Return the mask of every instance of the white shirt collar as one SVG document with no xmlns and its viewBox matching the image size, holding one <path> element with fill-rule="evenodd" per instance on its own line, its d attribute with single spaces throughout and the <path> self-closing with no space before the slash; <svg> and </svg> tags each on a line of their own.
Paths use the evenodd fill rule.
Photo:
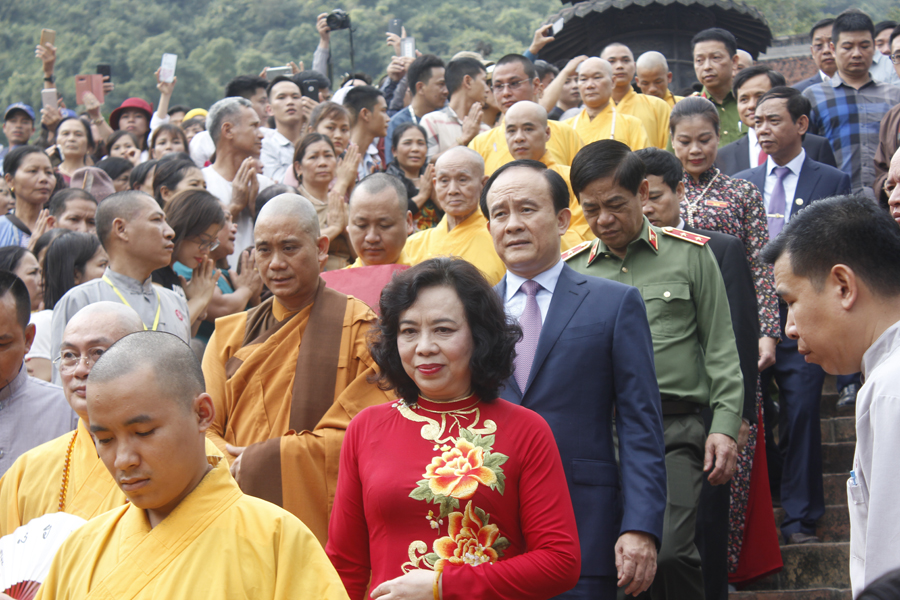
<svg viewBox="0 0 900 600">
<path fill-rule="evenodd" d="M 797 156 L 784 166 L 788 168 L 792 174 L 799 177 L 799 174 L 806 156 L 805 150 L 801 148 L 800 152 Z M 768 156 L 766 164 L 766 172 L 767 176 L 772 175 L 775 167 L 779 166 L 774 161 L 771 156 Z"/>
<path fill-rule="evenodd" d="M 683 218 L 680 218 L 678 223 L 676 227 L 678 229 L 684 229 L 685 225 L 685 222 Z"/>
<path fill-rule="evenodd" d="M 557 282 L 565 263 L 559 259 L 556 264 L 534 277 L 532 279 L 542 286 L 542 288 L 552 294 L 555 290 Z M 527 279 L 514 274 L 510 271 L 506 272 L 506 296 L 505 301 L 508 302 L 519 290 L 521 286 Z"/>
</svg>

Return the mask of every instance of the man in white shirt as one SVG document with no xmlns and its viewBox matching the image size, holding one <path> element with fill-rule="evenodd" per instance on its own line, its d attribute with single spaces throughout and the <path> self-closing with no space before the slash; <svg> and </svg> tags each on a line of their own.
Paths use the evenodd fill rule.
<svg viewBox="0 0 900 600">
<path fill-rule="evenodd" d="M 424 116 L 420 123 L 426 129 L 429 161 L 434 161 L 444 152 L 457 145 L 467 145 L 477 135 L 491 128 L 482 122 L 483 105 L 490 91 L 486 79 L 486 69 L 481 62 L 473 58 L 462 57 L 453 60 L 448 64 L 445 73 L 446 86 L 450 96 L 449 104 L 440 110 L 436 110 Z"/>
<path fill-rule="evenodd" d="M 228 257 L 229 265 L 234 269 L 242 252 L 253 245 L 253 213 L 257 193 L 275 183 L 269 178 L 261 175 L 262 167 L 259 158 L 264 137 L 260 127 L 260 118 L 249 100 L 239 97 L 230 97 L 216 102 L 210 109 L 207 119 L 207 129 L 215 145 L 215 162 L 202 170 L 207 186 L 207 190 L 218 198 L 225 209 L 231 212 L 234 223 L 238 226 L 234 252 Z"/>
<path fill-rule="evenodd" d="M 264 139 L 260 156 L 263 167 L 263 174 L 276 182 L 281 182 L 286 172 L 292 166 L 295 145 L 299 143 L 304 129 L 305 117 L 302 106 L 302 96 L 300 87 L 292 78 L 285 76 L 278 76 L 270 83 L 267 89 L 268 102 L 267 113 L 275 119 L 275 128 L 273 133 Z"/>
<path fill-rule="evenodd" d="M 856 404 L 857 444 L 853 467 L 847 484 L 851 531 L 850 550 L 850 577 L 854 599 L 871 582 L 900 565 L 897 542 L 900 537 L 897 496 L 900 492 L 900 480 L 896 475 L 900 451 L 900 438 L 895 434 L 900 426 L 900 261 L 900 230 L 886 212 L 862 194 L 824 199 L 795 217 L 780 236 L 763 249 L 763 259 L 774 266 L 776 291 L 789 306 L 785 331 L 808 362 L 818 364 L 830 374 L 851 374 L 861 369 L 865 383 L 859 391 Z"/>
</svg>

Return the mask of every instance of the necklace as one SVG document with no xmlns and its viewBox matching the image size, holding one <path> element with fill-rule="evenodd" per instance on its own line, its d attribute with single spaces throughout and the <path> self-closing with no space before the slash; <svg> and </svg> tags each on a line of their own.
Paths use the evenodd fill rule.
<svg viewBox="0 0 900 600">
<path fill-rule="evenodd" d="M 458 397 L 448 400 L 435 400 L 420 394 L 421 398 L 430 402 L 437 404 L 447 404 L 470 398 L 474 395 L 470 388 L 465 394 Z M 432 412 L 438 412 L 436 411 L 429 411 Z"/>
<path fill-rule="evenodd" d="M 690 200 L 689 199 L 687 209 L 688 215 L 688 223 L 691 227 L 695 227 L 694 216 L 697 206 L 717 179 L 721 172 L 717 168 L 716 173 L 712 179 L 697 197 L 696 199 Z"/>
<path fill-rule="evenodd" d="M 58 508 L 58 512 L 64 512 L 68 485 L 69 481 L 69 475 L 71 459 L 78 431 L 77 428 L 73 433 L 73 434 L 67 448 L 62 476 L 62 482 L 60 492 Z"/>
</svg>

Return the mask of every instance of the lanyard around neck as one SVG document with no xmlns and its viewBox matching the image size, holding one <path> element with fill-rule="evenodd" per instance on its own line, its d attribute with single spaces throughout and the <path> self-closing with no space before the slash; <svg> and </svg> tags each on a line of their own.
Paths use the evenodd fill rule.
<svg viewBox="0 0 900 600">
<path fill-rule="evenodd" d="M 103 274 L 102 280 L 111 287 L 114 292 L 124 304 L 130 308 L 133 308 L 124 296 L 107 276 Z M 153 324 L 151 330 L 156 331 L 158 327 L 160 318 L 161 300 L 158 290 L 154 290 L 157 297 L 157 308 Z M 142 322 L 142 324 L 145 331 L 148 330 L 147 325 Z"/>
</svg>

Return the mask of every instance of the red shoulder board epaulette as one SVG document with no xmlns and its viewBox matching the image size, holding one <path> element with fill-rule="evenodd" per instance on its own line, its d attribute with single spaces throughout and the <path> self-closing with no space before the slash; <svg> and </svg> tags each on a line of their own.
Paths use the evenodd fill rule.
<svg viewBox="0 0 900 600">
<path fill-rule="evenodd" d="M 585 241 L 561 253 L 561 259 L 565 261 L 586 250 L 590 245 L 592 241 Z"/>
<path fill-rule="evenodd" d="M 663 230 L 664 234 L 684 240 L 695 244 L 701 246 L 705 245 L 710 239 L 709 237 L 689 232 L 679 229 L 671 227 L 664 227 Z"/>
</svg>

